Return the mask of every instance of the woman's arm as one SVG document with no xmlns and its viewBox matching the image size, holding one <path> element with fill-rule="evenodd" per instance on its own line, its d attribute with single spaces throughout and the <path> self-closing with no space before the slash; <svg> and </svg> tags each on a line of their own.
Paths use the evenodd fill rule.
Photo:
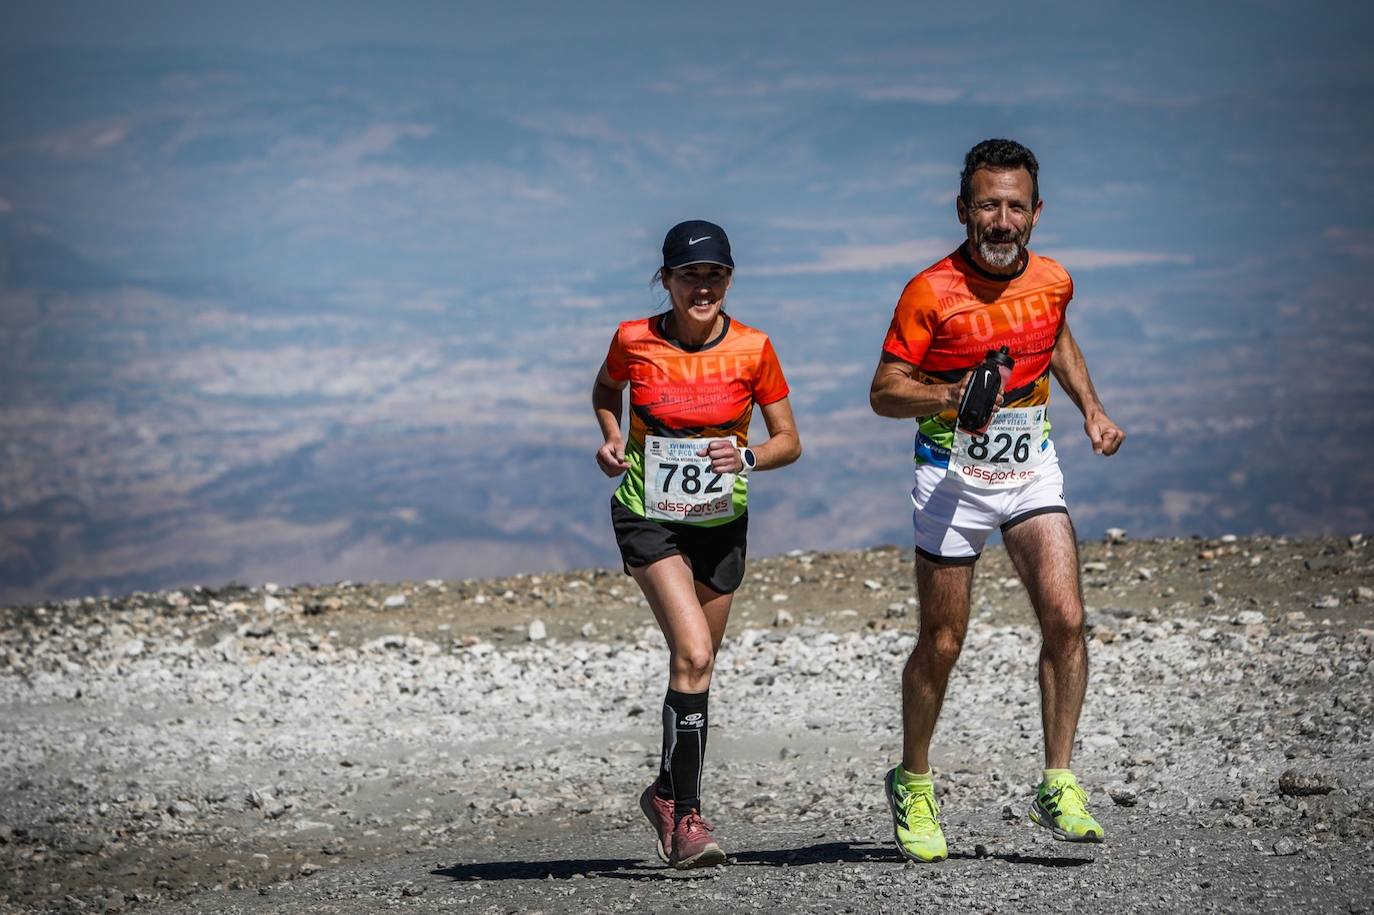
<svg viewBox="0 0 1374 915">
<path fill-rule="evenodd" d="M 753 471 L 775 469 L 792 463 L 800 457 L 802 449 L 789 398 L 785 398 L 759 407 L 769 434 L 768 440 L 757 447 L 752 448 L 756 461 Z M 742 453 L 729 442 L 721 440 L 713 442 L 699 454 L 711 457 L 712 469 L 717 472 L 739 473 L 743 468 Z"/>
<path fill-rule="evenodd" d="M 620 425 L 623 412 L 623 392 L 626 382 L 617 382 L 610 377 L 604 361 L 598 372 L 592 394 L 592 405 L 605 443 L 596 451 L 596 459 L 599 467 L 609 477 L 615 477 L 625 472 L 629 468 L 624 458 L 625 447 Z"/>
</svg>

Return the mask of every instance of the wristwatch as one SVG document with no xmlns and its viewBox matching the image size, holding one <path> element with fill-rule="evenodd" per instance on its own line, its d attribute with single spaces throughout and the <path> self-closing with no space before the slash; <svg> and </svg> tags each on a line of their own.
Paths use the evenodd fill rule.
<svg viewBox="0 0 1374 915">
<path fill-rule="evenodd" d="M 755 468 L 757 462 L 755 454 L 751 448 L 746 447 L 740 450 L 743 465 L 741 469 L 738 473 L 741 475 L 747 474 Z"/>
</svg>

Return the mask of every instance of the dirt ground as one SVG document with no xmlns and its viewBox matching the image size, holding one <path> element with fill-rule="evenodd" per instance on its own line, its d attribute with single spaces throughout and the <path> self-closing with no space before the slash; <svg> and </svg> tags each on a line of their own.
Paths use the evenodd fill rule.
<svg viewBox="0 0 1374 915">
<path fill-rule="evenodd" d="M 914 868 L 895 854 L 877 780 L 895 756 L 896 677 L 917 623 L 910 553 L 897 547 L 755 559 L 736 603 L 726 643 L 738 642 L 718 678 L 737 700 L 711 738 L 729 866 L 686 877 L 660 868 L 633 800 L 656 766 L 662 642 L 634 582 L 618 571 L 594 570 L 478 581 L 207 589 L 6 609 L 0 652 L 1 759 L 8 774 L 0 791 L 0 911 L 354 912 L 475 906 L 477 911 L 906 911 L 933 902 L 983 910 L 1061 911 L 1056 898 L 1143 909 L 1369 910 L 1374 839 L 1374 765 L 1367 677 L 1374 637 L 1374 563 L 1363 537 L 1322 540 L 1246 539 L 1097 542 L 1082 545 L 1083 585 L 1095 668 L 1079 756 L 1111 759 L 1089 769 L 1110 842 L 1090 847 L 1060 844 L 1026 824 L 1023 806 L 1034 775 L 1034 617 L 1002 549 L 992 548 L 980 563 L 972 601 L 975 631 L 960 667 L 981 691 L 947 713 L 937 764 L 953 858 L 941 867 Z M 588 726 L 565 739 L 549 725 L 566 703 Z M 1020 716 L 1001 718 L 982 706 L 989 691 L 1012 698 Z"/>
</svg>

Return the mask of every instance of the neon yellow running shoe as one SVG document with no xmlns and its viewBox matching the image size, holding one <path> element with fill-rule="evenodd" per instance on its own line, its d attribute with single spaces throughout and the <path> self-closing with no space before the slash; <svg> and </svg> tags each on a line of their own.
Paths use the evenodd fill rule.
<svg viewBox="0 0 1374 915">
<path fill-rule="evenodd" d="M 900 852 L 910 860 L 926 863 L 942 862 L 948 857 L 946 841 L 938 820 L 938 810 L 933 785 L 928 782 L 908 786 L 898 783 L 898 768 L 892 768 L 886 775 L 884 781 L 885 792 L 893 820 L 896 842 Z"/>
<path fill-rule="evenodd" d="M 1034 823 L 1050 830 L 1056 839 L 1065 841 L 1101 843 L 1104 838 L 1104 830 L 1086 809 L 1087 796 L 1072 773 L 1065 772 L 1040 785 L 1035 798 L 1029 809 L 1029 817 Z"/>
</svg>

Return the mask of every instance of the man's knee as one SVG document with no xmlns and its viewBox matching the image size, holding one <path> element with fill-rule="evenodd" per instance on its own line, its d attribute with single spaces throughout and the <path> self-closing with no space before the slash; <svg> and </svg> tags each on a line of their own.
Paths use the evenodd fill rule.
<svg viewBox="0 0 1374 915">
<path fill-rule="evenodd" d="M 1087 643 L 1083 612 L 1081 606 L 1071 605 L 1063 608 L 1055 608 L 1041 614 L 1041 628 L 1044 645 L 1049 651 L 1059 651 L 1076 650 Z"/>
<path fill-rule="evenodd" d="M 952 668 L 960 656 L 965 633 L 965 627 L 951 624 L 927 628 L 923 627 L 919 635 L 917 645 L 907 666 L 908 671 L 924 660 L 945 671 Z"/>
</svg>

